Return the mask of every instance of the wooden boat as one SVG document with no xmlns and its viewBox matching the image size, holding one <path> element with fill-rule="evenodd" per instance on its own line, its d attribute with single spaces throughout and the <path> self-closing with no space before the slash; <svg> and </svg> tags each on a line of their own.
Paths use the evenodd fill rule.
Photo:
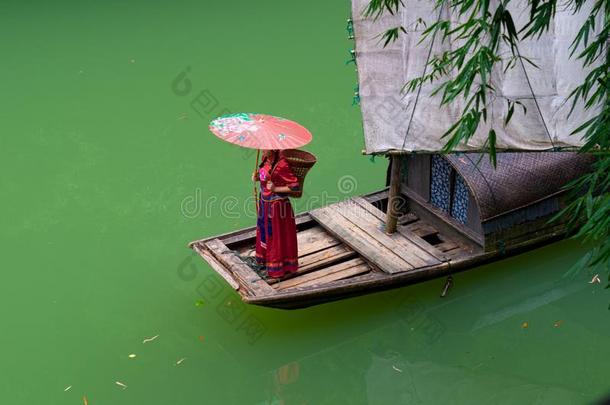
<svg viewBox="0 0 610 405">
<path fill-rule="evenodd" d="M 355 40 L 354 58 L 358 74 L 358 91 L 355 98 L 361 106 L 365 154 L 391 156 L 389 188 L 298 215 L 299 272 L 294 276 L 281 281 L 267 280 L 246 264 L 254 251 L 255 229 L 251 228 L 193 242 L 191 246 L 249 303 L 282 308 L 300 307 L 413 283 L 455 272 L 563 237 L 568 232 L 565 221 L 548 222 L 565 204 L 563 185 L 589 171 L 592 157 L 558 150 L 577 150 L 585 140 L 570 133 L 593 112 L 578 103 L 571 111 L 568 83 L 580 83 L 588 72 L 567 70 L 568 44 L 551 36 L 535 39 L 541 48 L 555 47 L 563 52 L 538 52 L 543 64 L 531 81 L 523 63 L 490 75 L 494 93 L 489 95 L 488 116 L 467 141 L 453 146 L 452 150 L 466 152 L 458 155 L 439 155 L 447 141 L 445 135 L 465 107 L 464 100 L 456 100 L 455 105 L 441 105 L 442 94 L 435 92 L 439 82 L 421 81 L 416 91 L 404 93 L 405 83 L 425 73 L 432 54 L 452 49 L 453 37 L 434 43 L 435 35 L 422 38 L 419 17 L 432 24 L 437 14 L 433 4 L 405 0 L 391 13 L 366 17 L 369 0 L 352 0 L 352 16 L 347 25 Z M 495 150 L 505 152 L 498 154 L 496 171 L 487 158 L 477 153 L 487 151 L 489 128 L 496 132 Z M 387 29 L 404 26 L 409 31 L 383 46 L 380 36 Z M 505 102 L 516 103 L 524 107 L 515 109 L 510 121 L 506 115 Z"/>
<path fill-rule="evenodd" d="M 487 158 L 476 154 L 442 155 L 412 155 L 392 159 L 393 181 L 389 188 L 300 214 L 296 217 L 299 252 L 299 269 L 297 273 L 279 281 L 260 275 L 248 265 L 248 257 L 254 256 L 255 227 L 194 241 L 189 244 L 247 303 L 280 308 L 297 308 L 406 285 L 453 273 L 561 238 L 567 233 L 566 221 L 548 222 L 564 205 L 565 193 L 562 188 L 566 183 L 588 171 L 592 160 L 590 156 L 566 152 L 544 153 L 506 153 L 498 155 L 497 170 L 492 167 Z M 388 235 L 388 205 L 394 213 L 396 231 Z"/>
</svg>

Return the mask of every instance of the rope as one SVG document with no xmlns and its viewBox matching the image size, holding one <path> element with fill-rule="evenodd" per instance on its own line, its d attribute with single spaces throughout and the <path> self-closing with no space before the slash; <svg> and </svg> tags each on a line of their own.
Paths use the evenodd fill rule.
<svg viewBox="0 0 610 405">
<path fill-rule="evenodd" d="M 528 74 L 522 59 L 518 46 L 515 45 L 519 61 L 521 65 L 526 78 L 527 83 L 533 98 L 537 110 L 541 119 L 548 138 L 554 150 L 558 150 L 554 143 L 535 94 Z M 413 109 L 402 144 L 401 149 L 403 149 L 406 143 L 406 139 L 409 133 L 419 99 L 423 82 L 421 81 L 418 88 Z M 437 32 L 435 30 L 428 52 L 422 77 L 425 77 L 431 55 Z M 437 22 L 439 22 L 442 14 L 444 2 L 439 11 Z"/>
<path fill-rule="evenodd" d="M 241 255 L 236 251 L 231 251 L 236 254 L 235 255 L 253 270 L 262 278 L 265 279 L 267 278 L 266 270 L 265 270 L 264 266 L 259 265 L 255 258 L 250 256 Z"/>
<path fill-rule="evenodd" d="M 502 238 L 498 243 L 498 246 L 500 254 L 503 255 L 506 253 L 505 248 L 505 242 Z"/>
<path fill-rule="evenodd" d="M 405 136 L 404 136 L 402 145 L 400 150 L 403 150 L 406 143 L 406 139 L 409 133 L 410 129 L 414 116 L 415 112 L 419 99 L 423 83 L 423 79 L 419 85 L 415 100 L 414 106 L 412 112 L 408 125 Z M 429 50 L 427 56 L 422 76 L 422 78 L 425 77 L 427 70 L 432 51 L 436 36 L 439 31 L 435 31 L 433 35 Z M 440 6 L 437 23 L 440 21 L 444 5 L 444 3 Z"/>
<path fill-rule="evenodd" d="M 553 151 L 557 149 L 550 134 L 548 127 L 544 118 L 540 107 L 537 99 L 534 93 L 533 88 L 531 84 L 530 79 L 522 59 L 519 49 L 517 45 L 514 46 L 517 52 L 518 57 L 526 78 L 527 83 L 533 98 L 534 102 L 539 114 L 543 124 L 546 133 L 553 148 Z"/>
</svg>

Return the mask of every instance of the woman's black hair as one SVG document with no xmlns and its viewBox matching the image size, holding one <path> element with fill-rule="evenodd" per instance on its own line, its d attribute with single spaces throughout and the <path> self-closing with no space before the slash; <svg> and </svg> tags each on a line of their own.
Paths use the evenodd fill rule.
<svg viewBox="0 0 610 405">
<path fill-rule="evenodd" d="M 272 168 L 279 160 L 280 156 L 279 150 L 273 150 L 273 158 L 274 158 L 271 164 Z M 261 161 L 258 167 L 261 168 L 262 168 L 267 158 L 267 156 L 264 156 L 261 160 Z"/>
</svg>

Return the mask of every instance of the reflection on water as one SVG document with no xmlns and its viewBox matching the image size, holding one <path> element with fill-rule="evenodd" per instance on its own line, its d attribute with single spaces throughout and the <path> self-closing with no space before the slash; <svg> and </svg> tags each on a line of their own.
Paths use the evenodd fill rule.
<svg viewBox="0 0 610 405">
<path fill-rule="evenodd" d="M 591 285 L 587 273 L 574 278 L 564 278 L 566 258 L 577 257 L 577 246 L 569 240 L 455 276 L 456 286 L 446 298 L 439 297 L 444 280 L 435 280 L 424 284 L 294 312 L 274 311 L 276 322 L 304 323 L 290 334 L 291 341 L 274 349 L 277 357 L 289 361 L 265 373 L 270 397 L 261 403 L 314 404 L 320 403 L 417 404 L 440 403 L 513 403 L 568 404 L 588 402 L 603 395 L 607 388 L 603 375 L 608 368 L 600 359 L 609 354 L 610 349 L 599 344 L 610 334 L 610 325 L 606 322 L 608 298 L 599 284 Z M 340 322 L 329 335 L 315 327 L 319 315 L 327 317 L 326 323 Z M 271 344 L 266 337 L 260 344 Z"/>
</svg>

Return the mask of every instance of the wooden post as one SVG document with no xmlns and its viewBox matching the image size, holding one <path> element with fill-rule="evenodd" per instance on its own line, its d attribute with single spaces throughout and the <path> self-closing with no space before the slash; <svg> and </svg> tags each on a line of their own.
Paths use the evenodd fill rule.
<svg viewBox="0 0 610 405">
<path fill-rule="evenodd" d="M 403 159 L 402 155 L 393 155 L 391 158 L 391 168 L 389 192 L 387 209 L 386 228 L 385 230 L 387 234 L 391 234 L 395 232 L 397 227 L 398 209 L 399 204 L 400 176 L 402 163 Z"/>
</svg>

